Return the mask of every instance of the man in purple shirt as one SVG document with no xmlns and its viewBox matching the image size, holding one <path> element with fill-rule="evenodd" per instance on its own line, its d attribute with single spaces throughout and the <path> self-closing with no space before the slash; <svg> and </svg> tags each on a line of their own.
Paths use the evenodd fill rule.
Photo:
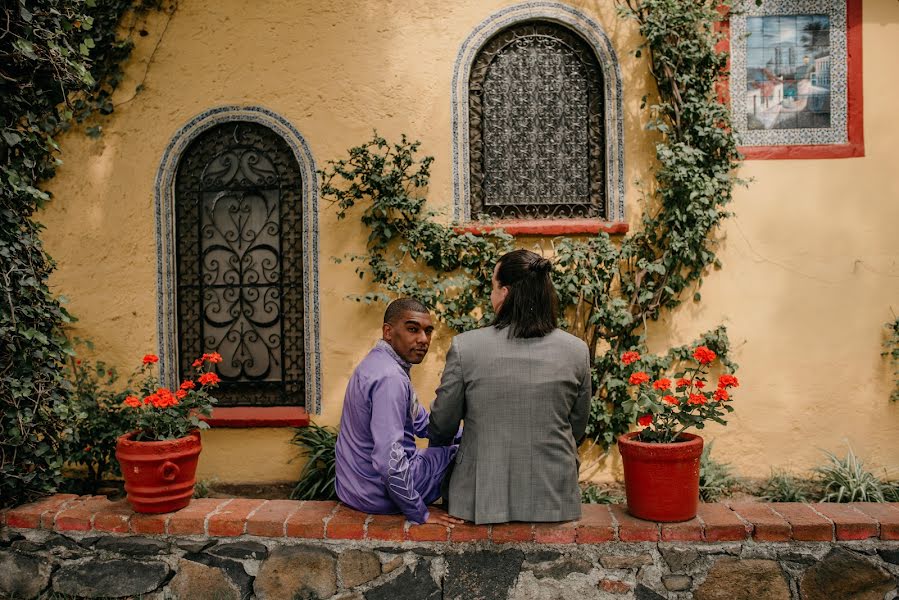
<svg viewBox="0 0 899 600">
<path fill-rule="evenodd" d="M 462 521 L 449 516 L 445 511 L 427 506 L 440 497 L 441 482 L 457 450 L 457 446 L 436 447 L 420 450 L 416 448 L 414 437 L 427 438 L 429 414 L 419 403 L 409 376 L 411 366 L 422 362 L 429 348 L 433 327 L 429 311 L 423 304 L 411 297 L 392 301 L 385 312 L 382 333 L 383 337 L 356 368 L 347 386 L 336 447 L 336 492 L 341 501 L 357 510 L 378 514 L 401 514 L 414 523 L 436 523 L 452 527 Z"/>
</svg>

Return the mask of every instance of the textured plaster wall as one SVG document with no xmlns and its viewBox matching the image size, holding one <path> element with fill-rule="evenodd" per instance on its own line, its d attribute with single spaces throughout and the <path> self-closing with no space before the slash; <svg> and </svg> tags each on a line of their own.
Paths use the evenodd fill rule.
<svg viewBox="0 0 899 600">
<path fill-rule="evenodd" d="M 434 205 L 449 207 L 452 193 L 450 91 L 454 60 L 465 37 L 478 23 L 510 2 L 471 0 L 456 2 L 270 2 L 251 6 L 239 1 L 182 0 L 173 15 L 151 14 L 127 69 L 128 79 L 116 95 L 117 111 L 102 123 L 104 135 L 96 141 L 74 132 L 61 138 L 64 164 L 50 186 L 56 199 L 41 217 L 46 226 L 45 244 L 59 266 L 51 282 L 78 318 L 76 334 L 94 339 L 99 355 L 127 369 L 156 346 L 156 300 L 154 180 L 162 153 L 177 129 L 203 110 L 226 104 L 262 105 L 288 119 L 305 138 L 319 167 L 370 136 L 373 127 L 390 139 L 404 132 L 422 140 L 424 152 L 436 156 L 429 198 Z M 899 53 L 899 3 L 881 1 L 864 3 L 865 159 L 747 162 L 740 175 L 755 178 L 751 187 L 737 191 L 733 218 L 721 231 L 723 269 L 706 277 L 701 305 L 687 304 L 649 338 L 654 347 L 688 340 L 722 321 L 729 327 L 743 384 L 737 396 L 737 413 L 727 430 L 710 429 L 717 455 L 746 475 L 765 476 L 770 466 L 808 467 L 820 460 L 819 447 L 841 451 L 847 439 L 858 453 L 882 464 L 894 464 L 899 452 L 899 407 L 888 402 L 890 376 L 879 354 L 883 324 L 899 306 L 899 244 L 895 232 L 899 209 L 893 142 L 898 132 L 892 102 L 898 91 L 890 59 Z M 320 208 L 320 280 L 323 413 L 315 419 L 324 424 L 338 423 L 346 378 L 378 337 L 381 308 L 368 308 L 345 299 L 345 295 L 367 290 L 348 264 L 334 265 L 331 257 L 362 250 L 366 233 L 352 221 L 336 222 L 333 209 L 323 202 Z M 594 17 L 607 32 L 620 58 L 624 93 L 625 173 L 628 219 L 636 226 L 642 200 L 633 180 L 650 178 L 652 140 L 642 129 L 645 117 L 638 106 L 649 85 L 644 62 L 628 53 L 640 42 L 633 27 L 617 18 L 612 2 L 571 2 Z M 270 481 L 294 479 L 302 462 L 290 462 L 289 429 L 207 431 L 198 476 L 226 481 Z M 420 396 L 428 403 L 436 387 L 450 335 L 438 330 L 430 356 L 412 375 Z M 600 476 L 616 472 L 614 458 Z"/>
</svg>

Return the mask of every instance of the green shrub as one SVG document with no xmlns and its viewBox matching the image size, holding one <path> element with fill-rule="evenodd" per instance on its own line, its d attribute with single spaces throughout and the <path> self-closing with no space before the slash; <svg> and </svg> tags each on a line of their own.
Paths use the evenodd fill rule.
<svg viewBox="0 0 899 600">
<path fill-rule="evenodd" d="M 819 476 L 823 490 L 820 502 L 886 502 L 888 496 L 895 494 L 895 484 L 885 482 L 869 471 L 865 469 L 863 461 L 856 457 L 850 446 L 847 452 L 846 457 L 842 459 L 829 452 L 824 452 L 829 460 L 825 465 L 815 468 L 814 472 Z"/>
<path fill-rule="evenodd" d="M 713 447 L 713 442 L 709 442 L 705 446 L 701 455 L 699 484 L 701 500 L 705 502 L 714 502 L 729 495 L 737 484 L 737 480 L 732 474 L 732 469 L 729 463 L 721 463 L 711 459 L 710 454 Z"/>
<path fill-rule="evenodd" d="M 770 476 L 762 484 L 758 492 L 761 499 L 768 502 L 810 502 L 819 495 L 815 493 L 812 484 L 785 471 L 772 469 Z"/>
<path fill-rule="evenodd" d="M 70 431 L 61 439 L 66 463 L 84 468 L 85 474 L 86 493 L 96 494 L 102 481 L 121 474 L 115 455 L 117 438 L 131 429 L 133 421 L 128 411 L 123 410 L 122 402 L 131 391 L 127 389 L 116 390 L 119 379 L 118 372 L 101 361 L 93 361 L 71 357 L 67 373 L 72 385 L 72 393 L 69 398 L 68 406 Z"/>
<path fill-rule="evenodd" d="M 299 477 L 299 481 L 291 494 L 291 498 L 301 500 L 329 500 L 336 499 L 335 480 L 335 472 L 337 432 L 334 428 L 311 423 L 306 427 L 297 428 L 291 442 L 300 448 L 301 455 L 306 457 L 307 461 Z"/>
<path fill-rule="evenodd" d="M 587 504 L 616 504 L 621 503 L 625 500 L 617 491 L 599 486 L 594 484 L 591 484 L 582 489 L 581 502 Z"/>
</svg>

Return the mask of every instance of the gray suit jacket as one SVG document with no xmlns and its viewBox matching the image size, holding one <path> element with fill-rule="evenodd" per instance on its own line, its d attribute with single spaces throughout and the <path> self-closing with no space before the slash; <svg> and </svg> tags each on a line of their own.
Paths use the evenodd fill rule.
<svg viewBox="0 0 899 600">
<path fill-rule="evenodd" d="M 464 418 L 464 429 L 448 491 L 449 514 L 478 524 L 514 521 L 566 521 L 580 518 L 581 506 L 578 476 L 577 442 L 584 434 L 590 409 L 591 383 L 589 354 L 586 343 L 558 328 L 543 338 L 509 339 L 507 330 L 489 327 L 459 334 L 453 339 L 437 396 L 432 406 L 429 429 L 433 444 L 449 444 Z"/>
</svg>

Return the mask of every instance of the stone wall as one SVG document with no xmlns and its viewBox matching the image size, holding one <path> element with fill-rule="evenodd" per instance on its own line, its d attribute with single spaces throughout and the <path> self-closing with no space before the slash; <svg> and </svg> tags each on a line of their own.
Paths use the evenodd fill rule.
<svg viewBox="0 0 899 600">
<path fill-rule="evenodd" d="M 58 496 L 2 513 L 0 535 L 0 598 L 70 597 L 217 600 L 250 598 L 298 600 L 510 599 L 767 600 L 893 600 L 899 596 L 899 505 L 703 504 L 697 519 L 683 524 L 656 524 L 631 518 L 621 506 L 586 505 L 581 522 L 562 524 L 465 525 L 449 531 L 437 526 L 411 526 L 400 517 L 364 515 L 332 502 L 312 502 L 200 499 L 178 513 L 154 516 L 135 515 L 123 502 L 110 502 L 102 497 Z"/>
</svg>

